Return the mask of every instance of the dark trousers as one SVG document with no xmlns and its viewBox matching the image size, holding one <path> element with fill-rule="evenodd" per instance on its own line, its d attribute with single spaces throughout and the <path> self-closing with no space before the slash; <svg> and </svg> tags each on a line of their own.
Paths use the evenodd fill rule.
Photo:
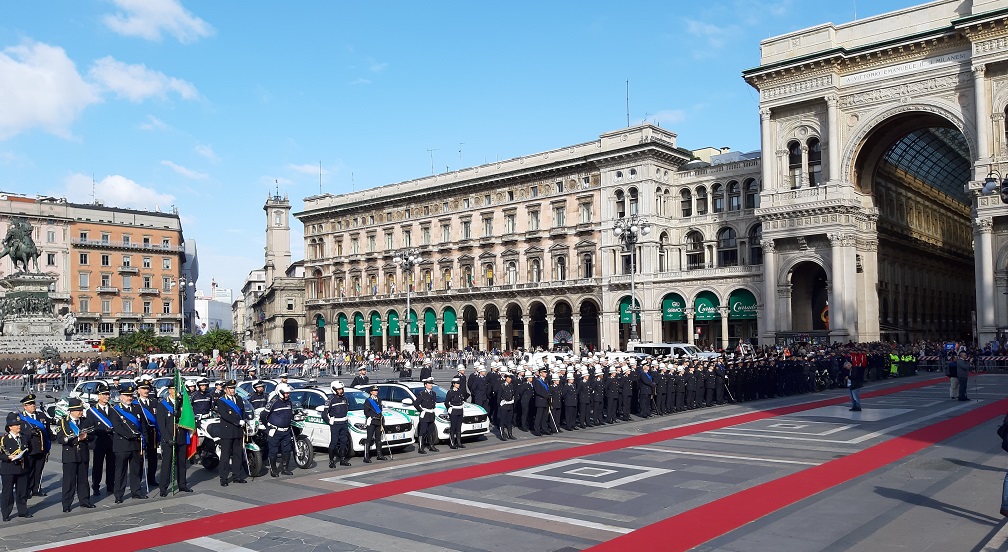
<svg viewBox="0 0 1008 552">
<path fill-rule="evenodd" d="M 276 458 L 283 457 L 288 457 L 292 454 L 293 442 L 293 431 L 289 428 L 287 431 L 271 430 L 272 435 L 269 435 L 268 440 L 269 460 Z"/>
<path fill-rule="evenodd" d="M 590 419 L 589 413 L 590 414 L 592 403 L 583 403 L 579 405 L 577 425 L 581 427 L 587 427 L 590 422 L 589 417 Z"/>
<path fill-rule="evenodd" d="M 641 417 L 649 417 L 651 413 L 652 399 L 652 395 L 648 394 L 639 394 L 638 398 L 639 402 L 639 409 Z"/>
<path fill-rule="evenodd" d="M 88 504 L 90 500 L 90 491 L 88 479 L 88 473 L 89 463 L 85 457 L 85 461 L 79 462 L 63 463 L 62 486 L 62 504 L 64 509 L 68 509 L 71 507 L 75 492 L 77 496 L 79 504 Z"/>
<path fill-rule="evenodd" d="M 498 426 L 504 428 L 513 429 L 513 404 L 500 405 L 497 412 L 498 420 Z"/>
<path fill-rule="evenodd" d="M 228 482 L 229 473 L 233 475 L 235 480 L 243 480 L 246 476 L 243 459 L 244 452 L 243 447 L 243 442 L 241 438 L 221 438 L 220 443 L 221 451 L 219 469 L 219 478 L 222 483 Z"/>
<path fill-rule="evenodd" d="M 564 429 L 569 431 L 573 429 L 576 423 L 577 419 L 577 405 L 566 405 L 564 408 L 564 418 L 563 423 Z"/>
<path fill-rule="evenodd" d="M 125 492 L 128 473 L 131 494 L 135 496 L 146 494 L 141 487 L 141 479 L 143 469 L 141 455 L 140 451 L 115 452 L 115 465 L 116 463 L 114 495 L 117 500 L 123 499 Z"/>
<path fill-rule="evenodd" d="M 3 474 L 0 478 L 0 486 L 2 486 L 2 492 L 0 492 L 0 510 L 4 519 L 11 517 L 11 514 L 16 503 L 18 515 L 24 515 L 28 513 L 27 505 L 29 477 L 27 471 L 21 474 L 13 475 Z"/>
<path fill-rule="evenodd" d="M 528 399 L 524 399 L 519 402 L 520 408 L 517 417 L 517 426 L 523 431 L 527 431 L 531 417 L 530 402 L 530 398 Z"/>
<path fill-rule="evenodd" d="M 451 410 L 449 417 L 449 427 L 450 435 L 453 435 L 459 443 L 461 442 L 462 432 L 463 412 L 460 410 Z"/>
<path fill-rule="evenodd" d="M 34 454 L 30 456 L 29 489 L 29 494 L 41 492 L 41 482 L 43 471 L 49 455 L 48 451 L 43 454 Z"/>
<path fill-rule="evenodd" d="M 187 445 L 183 444 L 172 444 L 165 441 L 161 443 L 161 463 L 159 485 L 160 493 L 164 494 L 172 489 L 172 480 L 174 475 L 175 488 L 182 489 L 188 487 L 187 480 L 187 469 L 188 460 L 186 457 Z"/>
<path fill-rule="evenodd" d="M 146 471 L 146 480 L 149 486 L 158 482 L 157 473 L 157 467 L 158 461 L 157 457 L 158 445 L 151 437 L 147 437 L 147 445 L 144 449 L 144 468 Z"/>
<path fill-rule="evenodd" d="M 601 401 L 595 401 L 593 404 L 594 407 L 592 411 L 593 417 L 592 421 L 595 425 L 599 425 L 602 423 L 602 419 L 604 407 L 604 403 Z"/>
<path fill-rule="evenodd" d="M 561 414 L 561 409 L 558 405 L 557 407 L 551 407 L 550 412 L 551 416 L 548 423 L 549 432 L 555 432 L 560 430 L 559 425 L 562 421 Z"/>
<path fill-rule="evenodd" d="M 958 400 L 967 400 L 968 375 L 967 377 L 963 377 L 959 378 L 959 389 Z"/>
<path fill-rule="evenodd" d="M 98 432 L 96 435 L 91 478 L 92 489 L 96 495 L 99 491 L 104 471 L 107 492 L 112 493 L 115 486 L 115 456 L 112 449 L 111 439 L 111 435 Z"/>
<path fill-rule="evenodd" d="M 534 433 L 545 434 L 550 432 L 549 427 L 548 416 L 546 413 L 547 407 L 544 406 L 540 407 L 537 406 L 535 412 L 535 417 L 532 429 Z"/>
<path fill-rule="evenodd" d="M 368 423 L 367 429 L 364 454 L 365 459 L 369 459 L 371 455 L 371 449 L 372 445 L 376 447 L 378 457 L 384 456 L 381 450 L 382 443 L 381 442 L 381 425 Z"/>
<path fill-rule="evenodd" d="M 611 396 L 607 398 L 607 412 L 606 416 L 609 423 L 612 423 L 617 420 L 618 416 L 619 401 L 618 397 Z"/>
<path fill-rule="evenodd" d="M 328 450 L 330 458 L 336 457 L 343 458 L 350 458 L 352 451 L 348 426 L 346 422 L 338 422 L 330 426 L 330 444 Z"/>
</svg>

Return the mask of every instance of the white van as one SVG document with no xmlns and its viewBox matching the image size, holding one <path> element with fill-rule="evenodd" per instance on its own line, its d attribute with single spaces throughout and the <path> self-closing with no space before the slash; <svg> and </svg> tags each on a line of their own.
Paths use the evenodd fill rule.
<svg viewBox="0 0 1008 552">
<path fill-rule="evenodd" d="M 665 356 L 706 359 L 716 359 L 721 357 L 720 353 L 714 352 L 703 351 L 694 345 L 683 343 L 629 343 L 627 347 L 630 352 L 644 353 L 653 356 Z"/>
</svg>

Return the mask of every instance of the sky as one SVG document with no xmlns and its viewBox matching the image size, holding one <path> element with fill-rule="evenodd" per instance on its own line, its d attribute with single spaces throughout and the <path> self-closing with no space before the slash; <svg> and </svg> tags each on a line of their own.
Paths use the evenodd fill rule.
<svg viewBox="0 0 1008 552">
<path fill-rule="evenodd" d="M 76 202 L 149 210 L 179 210 L 185 239 L 197 242 L 200 268 L 198 288 L 209 294 L 211 280 L 238 293 L 249 271 L 263 266 L 266 218 L 262 207 L 269 193 L 288 195 L 295 213 L 303 208 L 303 198 L 322 193 L 340 194 L 452 170 L 595 140 L 600 134 L 626 127 L 628 100 L 630 124 L 651 122 L 677 133 L 680 147 L 727 147 L 744 152 L 759 149 L 758 94 L 741 79 L 741 71 L 759 66 L 759 40 L 828 22 L 838 24 L 915 5 L 913 0 L 802 2 L 787 0 L 726 0 L 701 4 L 681 1 L 338 2 L 326 1 L 45 0 L 0 3 L 0 190 L 28 195 L 50 195 Z M 292 217 L 292 256 L 303 259 L 302 225 Z"/>
</svg>

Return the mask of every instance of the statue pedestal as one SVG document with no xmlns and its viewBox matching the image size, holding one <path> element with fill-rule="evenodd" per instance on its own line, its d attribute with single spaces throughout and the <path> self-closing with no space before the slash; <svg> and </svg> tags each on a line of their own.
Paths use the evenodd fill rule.
<svg viewBox="0 0 1008 552">
<path fill-rule="evenodd" d="M 0 278 L 0 286 L 9 292 L 44 293 L 47 297 L 51 285 L 57 281 L 58 275 L 54 273 L 32 273 L 20 272 Z"/>
<path fill-rule="evenodd" d="M 0 278 L 0 287 L 6 291 L 0 302 L 0 335 L 0 354 L 41 354 L 43 347 L 49 346 L 61 353 L 72 353 L 85 352 L 91 349 L 83 340 L 71 340 L 67 338 L 66 325 L 72 322 L 65 322 L 55 315 L 53 302 L 49 295 L 51 285 L 57 281 L 58 275 L 51 273 L 28 273 L 22 272 Z"/>
</svg>

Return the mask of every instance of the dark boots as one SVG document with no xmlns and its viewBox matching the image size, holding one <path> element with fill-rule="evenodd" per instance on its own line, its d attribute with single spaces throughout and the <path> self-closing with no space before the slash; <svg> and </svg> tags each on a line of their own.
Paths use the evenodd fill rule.
<svg viewBox="0 0 1008 552">
<path fill-rule="evenodd" d="M 425 446 L 426 444 L 426 440 L 424 436 L 420 436 L 418 439 L 418 453 L 421 454 L 426 454 Z"/>
<path fill-rule="evenodd" d="M 330 451 L 329 456 L 329 467 L 331 468 L 335 468 L 336 466 L 336 457 L 334 453 Z"/>
<path fill-rule="evenodd" d="M 513 434 L 513 428 L 511 427 L 510 426 L 507 430 L 507 434 L 509 439 L 512 440 L 516 440 L 516 438 Z"/>
<path fill-rule="evenodd" d="M 428 438 L 428 450 L 432 452 L 439 452 L 434 443 L 435 443 L 435 439 Z"/>
<path fill-rule="evenodd" d="M 277 459 L 273 456 L 270 460 L 270 473 L 271 477 L 278 477 L 279 475 L 277 464 Z"/>
<path fill-rule="evenodd" d="M 290 454 L 284 454 L 282 458 L 283 463 L 282 468 L 280 472 L 283 475 L 293 475 L 293 472 L 289 469 Z"/>
</svg>

